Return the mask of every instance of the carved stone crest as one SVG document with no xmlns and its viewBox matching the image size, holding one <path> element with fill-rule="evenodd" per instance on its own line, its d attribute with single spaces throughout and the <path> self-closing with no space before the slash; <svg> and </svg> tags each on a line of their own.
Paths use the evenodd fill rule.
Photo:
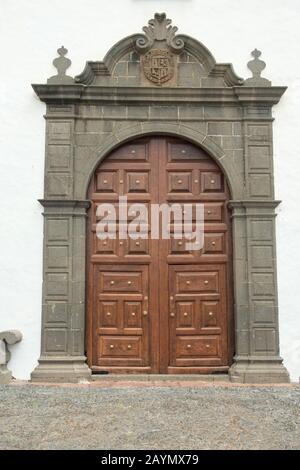
<svg viewBox="0 0 300 470">
<path fill-rule="evenodd" d="M 175 65 L 174 56 L 169 50 L 164 48 L 165 49 L 152 49 L 142 57 L 142 63 L 143 71 L 147 79 L 155 84 L 160 85 L 172 79 L 174 75 Z"/>
<path fill-rule="evenodd" d="M 144 53 L 151 49 L 154 45 L 156 41 L 157 42 L 169 48 L 173 53 L 179 54 L 183 50 L 184 46 L 184 42 L 182 38 L 176 35 L 178 28 L 175 26 L 171 26 L 172 21 L 166 17 L 166 13 L 155 13 L 154 18 L 148 21 L 148 26 L 142 27 L 145 34 L 138 38 L 135 45 L 138 52 Z"/>
</svg>

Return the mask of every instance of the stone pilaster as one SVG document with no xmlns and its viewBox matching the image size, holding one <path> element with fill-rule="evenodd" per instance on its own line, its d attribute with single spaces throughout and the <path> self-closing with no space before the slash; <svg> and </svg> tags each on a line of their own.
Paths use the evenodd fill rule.
<svg viewBox="0 0 300 470">
<path fill-rule="evenodd" d="M 275 207 L 279 205 L 277 201 L 249 200 L 247 201 L 231 201 L 231 206 L 233 210 L 234 267 L 235 301 L 236 352 L 233 365 L 230 370 L 231 380 L 235 382 L 254 383 L 276 383 L 289 382 L 289 376 L 279 355 L 278 306 L 277 299 L 276 276 L 275 216 Z"/>
<path fill-rule="evenodd" d="M 90 378 L 90 371 L 86 363 L 86 358 L 84 354 L 85 285 L 85 238 L 86 210 L 89 206 L 89 201 L 81 200 L 42 200 L 41 202 L 45 209 L 44 214 L 44 225 L 45 229 L 44 246 L 43 300 L 42 319 L 42 351 L 38 366 L 32 373 L 32 381 L 59 381 L 74 382 Z"/>
</svg>

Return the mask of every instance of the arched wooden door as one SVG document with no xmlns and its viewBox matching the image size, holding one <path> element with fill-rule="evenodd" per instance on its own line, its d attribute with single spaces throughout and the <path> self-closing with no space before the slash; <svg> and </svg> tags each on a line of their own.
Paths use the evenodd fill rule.
<svg viewBox="0 0 300 470">
<path fill-rule="evenodd" d="M 230 230 L 227 204 L 229 193 L 224 176 L 216 163 L 202 150 L 187 142 L 169 137 L 149 137 L 127 143 L 116 149 L 98 166 L 90 183 L 89 196 L 92 202 L 88 218 L 88 241 L 87 260 L 88 274 L 87 297 L 87 354 L 89 364 L 93 371 L 124 373 L 209 373 L 227 370 L 232 362 L 232 338 L 233 334 L 231 292 L 231 263 Z M 120 195 L 128 196 L 129 220 L 137 215 L 129 211 L 132 203 L 146 203 L 150 207 L 150 203 L 204 203 L 204 218 L 205 224 L 204 247 L 199 251 L 186 251 L 185 240 L 174 239 L 155 239 L 99 240 L 96 235 L 96 211 L 99 204 L 103 202 L 117 204 Z M 171 232 L 175 228 L 171 222 Z"/>
</svg>

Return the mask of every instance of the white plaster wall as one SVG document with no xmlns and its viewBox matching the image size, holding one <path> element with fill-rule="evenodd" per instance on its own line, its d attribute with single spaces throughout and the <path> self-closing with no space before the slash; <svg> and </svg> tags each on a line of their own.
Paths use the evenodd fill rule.
<svg viewBox="0 0 300 470">
<path fill-rule="evenodd" d="M 300 146 L 300 3 L 296 0 L 253 0 L 249 2 L 238 0 L 53 0 L 0 0 L 0 204 L 0 330 L 11 328 L 20 329 L 24 336 L 23 342 L 13 347 L 10 366 L 16 378 L 27 379 L 37 362 L 40 347 L 42 251 L 42 222 L 41 209 L 37 201 L 43 194 L 44 138 L 44 104 L 38 101 L 30 87 L 30 83 L 45 83 L 47 78 L 55 73 L 52 63 L 57 48 L 63 44 L 67 48 L 73 63 L 69 73 L 74 76 L 82 71 L 86 60 L 101 60 L 107 51 L 115 42 L 128 35 L 139 32 L 156 11 L 165 11 L 182 33 L 189 34 L 204 43 L 212 52 L 218 62 L 232 62 L 237 73 L 244 77 L 249 75 L 246 64 L 254 47 L 261 49 L 267 65 L 264 75 L 276 85 L 287 85 L 289 90 L 275 109 L 274 143 L 276 198 L 284 200 L 278 211 L 277 231 L 281 348 L 281 353 L 293 380 L 297 380 L 300 375 L 300 251 L 299 247 L 300 237 L 300 158 L 298 154 Z"/>
</svg>

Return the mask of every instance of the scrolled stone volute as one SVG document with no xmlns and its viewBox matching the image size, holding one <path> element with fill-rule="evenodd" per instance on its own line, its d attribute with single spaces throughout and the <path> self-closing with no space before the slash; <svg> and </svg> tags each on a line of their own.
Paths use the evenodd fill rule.
<svg viewBox="0 0 300 470">
<path fill-rule="evenodd" d="M 148 26 L 143 27 L 143 31 L 145 32 L 145 35 L 139 37 L 136 41 L 135 45 L 138 52 L 143 53 L 147 52 L 156 42 L 162 44 L 165 42 L 165 45 L 171 49 L 175 53 L 180 53 L 183 49 L 185 44 L 182 38 L 175 36 L 178 29 L 176 26 L 171 26 L 172 20 L 167 18 L 165 13 L 155 13 L 154 18 L 148 21 Z"/>
<path fill-rule="evenodd" d="M 12 345 L 16 343 L 21 341 L 23 336 L 21 332 L 18 330 L 8 330 L 6 331 L 0 332 L 0 340 L 4 340 L 7 344 Z"/>
</svg>

